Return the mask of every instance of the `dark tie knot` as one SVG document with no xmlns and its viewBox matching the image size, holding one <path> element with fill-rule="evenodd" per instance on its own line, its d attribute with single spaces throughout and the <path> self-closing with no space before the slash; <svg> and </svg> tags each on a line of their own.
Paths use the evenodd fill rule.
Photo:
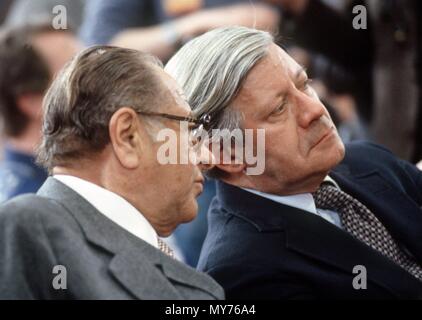
<svg viewBox="0 0 422 320">
<path fill-rule="evenodd" d="M 324 182 L 317 191 L 313 194 L 316 207 L 322 209 L 327 209 L 339 213 L 340 218 L 343 228 L 353 236 L 390 259 L 417 278 L 422 280 L 422 269 L 420 265 L 406 253 L 402 251 L 392 236 L 382 223 L 378 219 L 363 203 L 332 185 Z"/>
<path fill-rule="evenodd" d="M 338 212 L 340 212 L 348 205 L 352 204 L 353 198 L 336 187 L 329 183 L 322 183 L 320 187 L 313 195 L 316 207 L 318 208 L 332 210 Z"/>
</svg>

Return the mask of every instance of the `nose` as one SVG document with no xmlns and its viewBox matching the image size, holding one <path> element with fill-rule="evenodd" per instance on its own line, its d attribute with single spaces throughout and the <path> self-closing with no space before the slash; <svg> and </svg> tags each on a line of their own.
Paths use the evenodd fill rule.
<svg viewBox="0 0 422 320">
<path fill-rule="evenodd" d="M 198 166 L 202 171 L 206 171 L 211 169 L 215 166 L 216 162 L 216 160 L 212 152 L 211 152 L 206 144 L 202 144 L 198 149 L 197 152 L 198 162 Z"/>
<path fill-rule="evenodd" d="M 326 114 L 326 110 L 324 106 L 314 91 L 313 90 L 311 95 L 301 92 L 297 94 L 296 103 L 297 117 L 299 125 L 303 128 L 308 128 L 312 122 L 319 119 Z"/>
</svg>

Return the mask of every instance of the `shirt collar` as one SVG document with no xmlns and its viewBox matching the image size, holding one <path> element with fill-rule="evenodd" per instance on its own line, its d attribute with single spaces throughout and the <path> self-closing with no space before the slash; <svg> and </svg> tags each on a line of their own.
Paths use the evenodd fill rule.
<svg viewBox="0 0 422 320">
<path fill-rule="evenodd" d="M 246 188 L 242 188 L 245 190 L 266 198 L 279 203 L 300 209 L 306 211 L 317 214 L 317 211 L 314 199 L 311 193 L 305 193 L 293 195 L 285 196 L 276 195 L 263 192 Z M 327 175 L 323 181 L 332 184 L 336 187 L 340 189 L 338 185 L 332 178 Z"/>
<path fill-rule="evenodd" d="M 336 181 L 334 181 L 331 177 L 327 175 L 324 179 L 323 182 L 331 184 L 337 188 L 338 189 L 342 189 L 339 186 Z"/>
<path fill-rule="evenodd" d="M 157 248 L 158 248 L 157 235 L 152 226 L 140 212 L 122 197 L 97 185 L 74 176 L 66 175 L 54 175 L 53 177 L 68 186 L 84 198 L 102 214 L 127 231 Z"/>
<path fill-rule="evenodd" d="M 316 213 L 316 209 L 313 197 L 311 193 L 307 193 L 285 196 L 275 195 L 251 189 L 243 188 L 245 190 L 276 202 L 293 207 L 307 211 L 312 213 Z"/>
</svg>

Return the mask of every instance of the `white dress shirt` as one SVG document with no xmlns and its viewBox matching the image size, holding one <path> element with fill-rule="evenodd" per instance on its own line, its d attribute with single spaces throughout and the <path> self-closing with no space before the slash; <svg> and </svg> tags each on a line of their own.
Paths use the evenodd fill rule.
<svg viewBox="0 0 422 320">
<path fill-rule="evenodd" d="M 271 194 L 251 189 L 243 188 L 245 190 L 266 198 L 279 203 L 303 210 L 317 215 L 340 228 L 342 228 L 340 218 L 338 213 L 330 210 L 321 209 L 316 207 L 314 199 L 311 193 L 306 193 L 294 195 L 287 196 L 283 196 Z M 331 177 L 327 176 L 323 181 L 329 182 L 333 184 L 339 189 L 340 189 L 338 185 Z"/>
<path fill-rule="evenodd" d="M 68 175 L 54 175 L 53 177 L 63 183 L 76 192 L 85 199 L 101 213 L 109 219 L 121 227 L 135 236 L 145 241 L 156 248 L 158 249 L 157 234 L 151 225 L 140 212 L 122 197 L 97 185 L 82 179 Z"/>
</svg>

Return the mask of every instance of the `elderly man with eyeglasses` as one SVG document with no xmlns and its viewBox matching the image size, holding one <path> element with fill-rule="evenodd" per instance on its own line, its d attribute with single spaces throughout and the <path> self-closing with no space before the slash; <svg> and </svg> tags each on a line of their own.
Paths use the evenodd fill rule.
<svg viewBox="0 0 422 320">
<path fill-rule="evenodd" d="M 153 57 L 135 50 L 104 46 L 97 46 L 82 51 L 64 68 L 53 83 L 45 97 L 42 141 L 37 160 L 48 169 L 51 175 L 36 195 L 26 195 L 15 198 L 0 207 L 0 299 L 223 299 L 223 289 L 207 275 L 200 273 L 176 260 L 171 249 L 161 238 L 170 235 L 179 224 L 195 219 L 198 209 L 196 198 L 202 191 L 204 179 L 201 171 L 212 168 L 210 152 L 187 145 L 189 151 L 197 152 L 196 162 L 160 164 L 156 154 L 161 144 L 156 138 L 161 129 L 170 130 L 181 139 L 180 122 L 185 122 L 189 130 L 201 129 L 206 119 L 194 118 L 175 81 L 163 71 L 161 63 Z"/>
</svg>

